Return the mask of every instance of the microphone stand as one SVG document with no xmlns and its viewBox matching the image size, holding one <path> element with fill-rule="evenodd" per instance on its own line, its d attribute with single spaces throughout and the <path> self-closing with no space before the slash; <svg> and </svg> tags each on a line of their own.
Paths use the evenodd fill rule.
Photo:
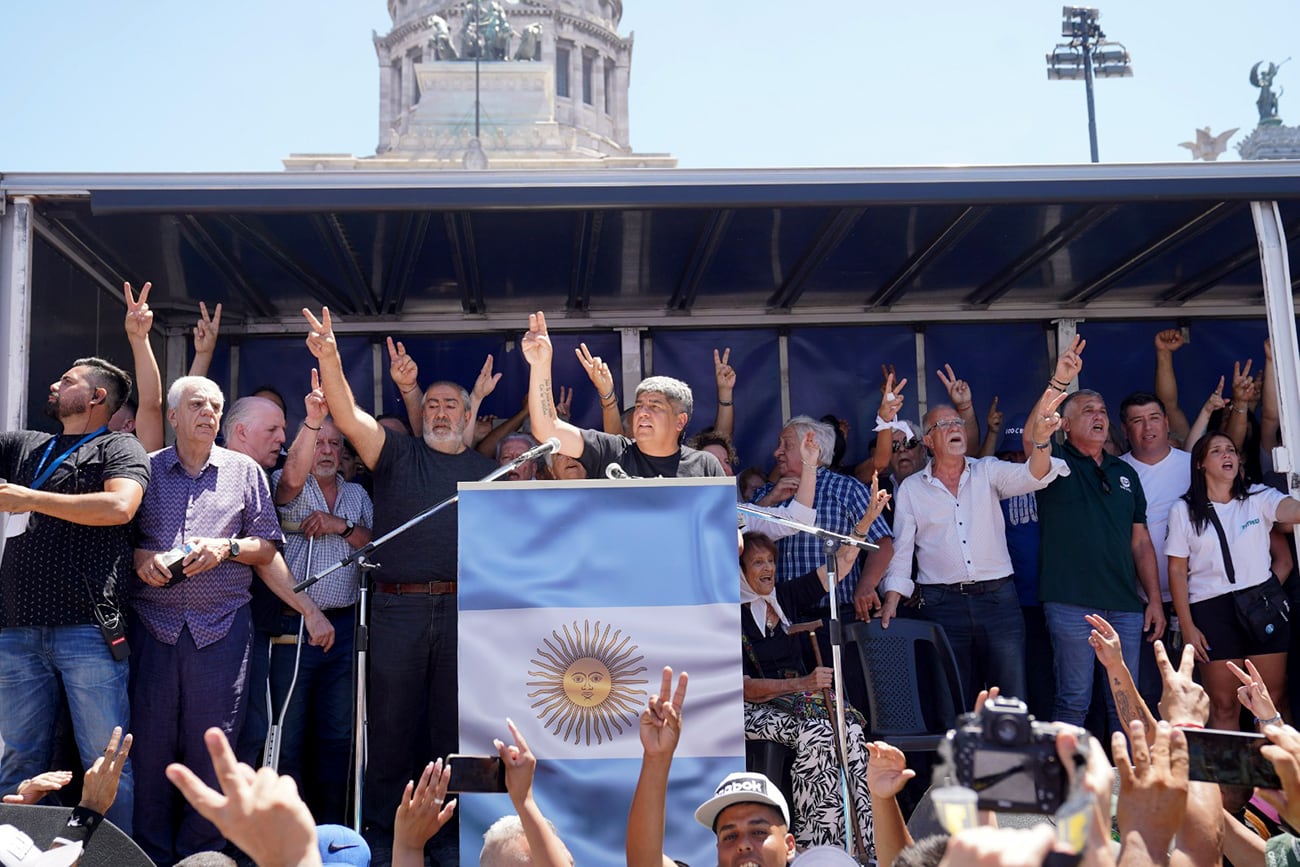
<svg viewBox="0 0 1300 867">
<path fill-rule="evenodd" d="M 353 552 L 338 562 L 294 586 L 293 593 L 303 592 L 320 580 L 340 569 L 356 564 L 362 576 L 358 606 L 358 622 L 356 634 L 357 660 L 357 696 L 355 709 L 354 756 L 356 775 L 354 782 L 353 829 L 360 833 L 362 821 L 362 792 L 368 737 L 368 712 L 365 676 L 369 637 L 368 622 L 368 600 L 369 572 L 380 566 L 370 558 L 374 550 L 384 544 L 458 501 L 460 493 L 455 493 L 414 516 L 396 528 Z M 537 459 L 559 448 L 560 444 L 557 438 L 550 438 L 544 443 L 525 452 L 515 459 L 497 468 L 477 481 L 490 482 L 502 477 L 528 461 Z"/>
<path fill-rule="evenodd" d="M 737 510 L 743 514 L 753 515 L 818 537 L 822 542 L 828 578 L 830 609 L 828 634 L 831 650 L 836 700 L 833 709 L 827 709 L 834 714 L 835 736 L 838 742 L 841 768 L 847 786 L 849 799 L 853 797 L 854 784 L 847 762 L 847 749 L 842 662 L 843 633 L 838 613 L 837 593 L 839 582 L 836 558 L 838 548 L 845 544 L 867 551 L 878 550 L 879 545 L 773 514 L 746 504 L 737 504 Z M 854 833 L 846 835 L 846 849 L 851 850 L 859 829 L 855 828 Z M 856 804 L 850 804 L 844 815 L 852 816 L 856 811 Z M 857 855 L 864 858 L 867 853 L 861 852 Z"/>
</svg>

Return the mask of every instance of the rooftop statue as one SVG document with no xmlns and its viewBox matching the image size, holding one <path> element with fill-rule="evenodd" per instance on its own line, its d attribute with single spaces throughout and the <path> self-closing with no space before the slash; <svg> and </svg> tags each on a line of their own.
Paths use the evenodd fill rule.
<svg viewBox="0 0 1300 867">
<path fill-rule="evenodd" d="M 1259 126 L 1276 126 L 1282 123 L 1278 113 L 1278 101 L 1282 91 L 1274 92 L 1271 86 L 1279 69 L 1282 64 L 1260 61 L 1252 67 L 1249 80 L 1252 85 L 1260 89 L 1260 93 L 1257 99 L 1257 104 L 1259 115 Z"/>
<path fill-rule="evenodd" d="M 465 3 L 465 11 L 460 35 L 462 47 L 460 56 L 465 59 L 498 60 L 509 60 L 510 39 L 515 33 L 499 0 L 478 1 Z"/>
<path fill-rule="evenodd" d="M 459 56 L 452 40 L 450 28 L 446 20 L 437 14 L 429 15 L 428 22 L 429 28 L 433 34 L 430 40 L 431 56 L 437 60 L 458 60 Z"/>
</svg>

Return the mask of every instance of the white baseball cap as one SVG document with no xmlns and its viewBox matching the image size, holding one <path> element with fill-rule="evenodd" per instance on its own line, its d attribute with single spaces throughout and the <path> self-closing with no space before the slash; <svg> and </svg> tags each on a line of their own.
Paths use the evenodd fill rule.
<svg viewBox="0 0 1300 867">
<path fill-rule="evenodd" d="M 761 803 L 775 807 L 780 813 L 787 827 L 790 823 L 790 814 L 786 800 L 781 790 L 763 774 L 751 772 L 736 772 L 730 774 L 718 785 L 712 798 L 703 803 L 695 812 L 696 821 L 708 828 L 714 829 L 718 815 L 726 808 L 734 804 L 745 803 Z"/>
</svg>

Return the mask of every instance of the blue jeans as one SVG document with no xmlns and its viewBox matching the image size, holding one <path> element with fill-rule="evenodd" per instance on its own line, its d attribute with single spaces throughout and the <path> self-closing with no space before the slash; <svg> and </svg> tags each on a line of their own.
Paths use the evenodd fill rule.
<svg viewBox="0 0 1300 867">
<path fill-rule="evenodd" d="M 954 653 L 966 701 L 970 704 L 983 686 L 998 686 L 1002 695 L 1022 699 L 1026 698 L 1025 647 L 1025 630 L 1018 595 L 1013 581 L 1006 580 L 1000 588 L 978 595 L 967 595 L 944 585 L 919 585 L 923 602 L 918 612 L 921 618 L 942 625 Z"/>
<path fill-rule="evenodd" d="M 1054 719 L 1058 721 L 1083 726 L 1089 709 L 1096 661 L 1095 653 L 1088 641 L 1092 628 L 1083 618 L 1088 614 L 1099 614 L 1111 624 L 1120 638 L 1124 662 L 1132 674 L 1138 671 L 1144 613 L 1098 609 L 1064 603 L 1044 602 L 1043 608 L 1053 645 L 1057 691 Z M 1113 732 L 1119 727 L 1111 691 L 1105 690 L 1110 728 Z"/>
<path fill-rule="evenodd" d="M 4 755 L 0 765 L 0 791 L 11 794 L 22 780 L 51 769 L 53 737 L 59 705 L 58 684 L 61 676 L 71 714 L 74 734 L 84 770 L 102 755 L 116 725 L 128 733 L 131 724 L 128 697 L 129 662 L 113 660 L 97 625 L 76 625 L 53 627 L 6 627 L 0 631 L 0 735 L 4 743 Z M 118 793 L 106 817 L 126 833 L 131 835 L 134 794 L 132 760 L 128 760 L 121 776 Z"/>
<path fill-rule="evenodd" d="M 335 642 L 328 653 L 307 644 L 308 637 L 304 632 L 297 676 L 280 735 L 279 773 L 294 777 L 318 824 L 346 824 L 349 772 L 352 754 L 354 637 L 357 611 L 354 607 L 328 615 L 335 630 Z M 278 722 L 293 675 L 295 656 L 295 646 L 276 644 L 272 650 L 270 672 L 272 692 L 273 722 Z M 296 636 L 301 617 L 294 615 L 282 617 L 281 634 Z M 304 756 L 304 737 L 309 731 L 315 747 L 310 756 Z"/>
</svg>

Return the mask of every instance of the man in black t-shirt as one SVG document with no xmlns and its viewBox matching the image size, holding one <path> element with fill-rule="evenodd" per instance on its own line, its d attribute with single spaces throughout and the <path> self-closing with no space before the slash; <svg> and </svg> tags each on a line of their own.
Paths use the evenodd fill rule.
<svg viewBox="0 0 1300 867">
<path fill-rule="evenodd" d="M 371 838 L 382 842 L 391 825 L 405 783 L 418 777 L 428 758 L 458 752 L 457 653 L 457 606 L 458 526 L 455 506 L 440 511 L 378 549 L 375 557 L 383 564 L 374 574 L 376 592 L 370 603 L 369 745 L 364 798 L 364 823 Z M 304 309 L 311 330 L 306 343 L 319 362 L 321 386 L 336 427 L 352 442 L 361 461 L 374 472 L 374 536 L 378 538 L 455 493 L 459 482 L 479 480 L 497 467 L 492 460 L 465 446 L 464 431 L 471 420 L 469 394 L 458 384 L 436 381 L 424 391 L 422 439 L 393 434 L 356 405 L 343 371 L 327 308 L 319 321 Z M 440 863 L 456 863 L 456 827 L 453 822 L 434 837 L 433 847 Z M 409 379 L 414 383 L 418 372 L 409 369 Z"/>
<path fill-rule="evenodd" d="M 21 782 L 48 769 L 62 680 L 83 768 L 94 763 L 117 725 L 129 731 L 128 674 L 124 640 L 115 659 L 96 620 L 97 609 L 105 620 L 116 617 L 133 562 L 129 527 L 149 481 L 149 461 L 142 445 L 130 434 L 109 432 L 107 423 L 131 391 L 131 379 L 123 370 L 98 358 L 79 359 L 51 388 L 46 413 L 62 425 L 61 435 L 26 430 L 0 433 L 0 486 L 0 510 L 4 515 L 6 542 L 0 566 L 0 735 L 6 747 L 0 765 L 0 793 L 13 793 Z M 108 819 L 130 834 L 134 786 L 128 763 Z"/>
<path fill-rule="evenodd" d="M 555 436 L 560 440 L 560 453 L 579 459 L 587 470 L 588 478 L 602 478 L 610 465 L 616 463 L 629 475 L 635 477 L 719 477 L 727 475 L 720 462 L 712 454 L 682 446 L 679 441 L 693 410 L 693 397 L 688 384 L 669 377 L 655 376 L 643 380 L 638 387 L 632 417 L 632 437 L 613 435 L 598 431 L 578 428 L 559 418 L 555 406 L 551 373 L 552 348 L 543 312 L 529 316 L 529 330 L 520 344 L 530 368 L 529 416 L 533 434 L 540 442 Z"/>
</svg>

